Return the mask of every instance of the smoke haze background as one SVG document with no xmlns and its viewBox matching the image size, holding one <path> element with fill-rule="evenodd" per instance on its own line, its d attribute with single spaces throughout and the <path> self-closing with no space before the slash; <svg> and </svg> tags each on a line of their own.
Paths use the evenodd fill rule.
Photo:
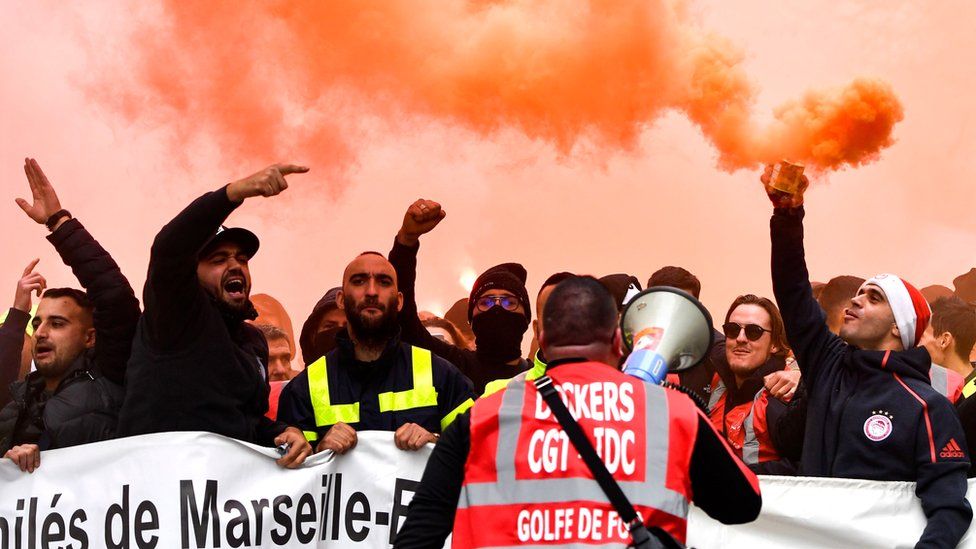
<svg viewBox="0 0 976 549">
<path fill-rule="evenodd" d="M 918 285 L 945 284 L 972 266 L 972 205 L 973 107 L 968 97 L 976 76 L 959 64 L 976 46 L 965 22 L 975 9 L 960 1 L 924 6 L 905 2 L 785 3 L 696 1 L 680 4 L 591 2 L 589 10 L 555 11 L 551 2 L 376 2 L 365 14 L 352 2 L 318 3 L 157 3 L 111 2 L 81 7 L 48 2 L 0 5 L 0 65 L 6 77 L 0 82 L 0 163 L 5 199 L 0 202 L 0 230 L 5 234 L 0 284 L 11 296 L 20 271 L 35 256 L 51 285 L 77 285 L 36 226 L 13 203 L 14 196 L 30 197 L 21 168 L 24 156 L 36 156 L 69 208 L 113 254 L 140 294 L 151 240 L 160 227 L 196 196 L 280 159 L 311 165 L 280 198 L 249 200 L 228 222 L 255 230 L 263 244 L 252 265 L 254 290 L 278 297 L 299 325 L 323 291 L 339 283 L 343 266 L 360 250 L 388 250 L 406 207 L 418 196 L 442 201 L 449 217 L 422 242 L 418 292 L 421 307 L 441 312 L 466 293 L 458 281 L 463 272 L 514 259 L 527 265 L 531 294 L 552 271 L 631 272 L 643 280 L 663 264 L 683 265 L 703 280 L 703 300 L 717 317 L 739 292 L 771 293 L 768 268 L 768 204 L 757 181 L 760 162 L 783 155 L 827 168 L 860 167 L 822 172 L 808 195 L 807 248 L 812 278 L 894 271 Z"/>
</svg>

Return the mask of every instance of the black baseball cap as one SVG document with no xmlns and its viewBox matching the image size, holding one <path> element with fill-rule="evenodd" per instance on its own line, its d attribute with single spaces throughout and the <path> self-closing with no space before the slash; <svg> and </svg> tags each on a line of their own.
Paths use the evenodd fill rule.
<svg viewBox="0 0 976 549">
<path fill-rule="evenodd" d="M 248 258 L 252 258 L 256 253 L 260 245 L 259 240 L 256 235 L 247 229 L 236 227 L 228 227 L 221 225 L 215 234 L 203 247 L 198 255 L 202 257 L 211 251 L 215 247 L 224 242 L 233 242 L 239 245 Z"/>
</svg>

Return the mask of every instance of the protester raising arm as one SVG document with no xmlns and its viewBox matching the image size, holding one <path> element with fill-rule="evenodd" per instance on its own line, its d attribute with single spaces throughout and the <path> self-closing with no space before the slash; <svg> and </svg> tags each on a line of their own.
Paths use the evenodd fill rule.
<svg viewBox="0 0 976 549">
<path fill-rule="evenodd" d="M 0 408 L 6 405 L 11 398 L 9 387 L 17 378 L 20 370 L 24 343 L 24 335 L 29 320 L 32 304 L 31 293 L 35 292 L 39 298 L 46 286 L 46 281 L 42 275 L 33 271 L 40 259 L 35 259 L 25 269 L 22 276 L 17 285 L 13 305 L 9 311 L 4 322 L 0 327 Z"/>
<path fill-rule="evenodd" d="M 97 335 L 95 346 L 95 364 L 106 378 L 121 386 L 124 382 L 125 370 L 140 313 L 139 304 L 129 283 L 112 257 L 92 236 L 79 221 L 62 208 L 54 188 L 35 159 L 26 159 L 25 170 L 33 197 L 33 204 L 28 204 L 26 200 L 18 198 L 17 203 L 30 218 L 40 224 L 46 224 L 51 233 L 46 238 L 52 243 L 66 265 L 70 267 L 94 305 L 93 322 Z"/>
<path fill-rule="evenodd" d="M 770 168 L 761 177 L 767 193 L 774 206 L 774 212 L 770 222 L 772 249 L 771 269 L 774 293 L 783 317 L 787 338 L 805 378 L 814 383 L 819 372 L 813 371 L 814 367 L 823 363 L 823 355 L 840 353 L 844 344 L 842 340 L 828 330 L 825 314 L 814 298 L 805 259 L 803 240 L 803 188 L 793 195 L 786 195 L 769 186 Z"/>
<path fill-rule="evenodd" d="M 419 318 L 416 297 L 417 256 L 420 244 L 419 240 L 422 235 L 432 231 L 447 215 L 439 203 L 423 199 L 419 199 L 410 206 L 404 216 L 404 220 L 389 254 L 389 260 L 396 270 L 399 290 L 403 295 L 403 306 L 398 316 L 403 340 L 420 347 L 428 349 L 462 369 L 462 372 L 470 377 L 470 373 L 464 372 L 463 368 L 468 362 L 462 349 L 435 337 L 430 334 Z"/>
<path fill-rule="evenodd" d="M 194 321 L 203 319 L 200 309 L 209 305 L 210 300 L 197 282 L 198 253 L 214 235 L 223 221 L 248 198 L 260 196 L 273 197 L 289 187 L 284 176 L 307 172 L 309 168 L 287 164 L 275 164 L 263 170 L 197 198 L 162 229 L 155 239 L 151 249 L 148 277 L 144 295 L 147 327 L 150 335 L 161 348 L 174 348 L 185 340 L 196 337 L 199 327 L 194 325 Z"/>
</svg>

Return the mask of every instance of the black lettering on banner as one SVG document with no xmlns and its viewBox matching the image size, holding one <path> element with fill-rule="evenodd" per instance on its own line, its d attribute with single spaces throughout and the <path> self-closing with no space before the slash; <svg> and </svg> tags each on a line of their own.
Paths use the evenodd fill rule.
<svg viewBox="0 0 976 549">
<path fill-rule="evenodd" d="M 354 522 L 361 521 L 369 521 L 371 517 L 369 502 L 365 495 L 361 492 L 354 492 L 347 503 L 345 518 L 345 531 L 350 540 L 357 542 L 363 541 L 368 535 L 369 531 L 369 527 L 364 525 L 361 530 L 357 530 Z M 356 511 L 357 505 L 362 507 L 362 511 Z"/>
<path fill-rule="evenodd" d="M 105 517 L 104 537 L 105 545 L 110 549 L 128 549 L 129 545 L 129 485 L 127 484 L 122 486 L 122 498 L 121 503 L 114 503 L 109 507 Z M 115 541 L 115 517 L 119 518 L 121 525 L 121 536 L 118 542 Z"/>
<path fill-rule="evenodd" d="M 252 500 L 251 504 L 255 514 L 255 547 L 261 547 L 263 542 L 263 510 L 269 508 L 269 499 L 261 499 L 259 500 Z"/>
<path fill-rule="evenodd" d="M 87 516 L 84 510 L 78 509 L 71 516 L 69 528 L 69 535 L 80 544 L 80 549 L 88 549 L 89 543 L 87 532 L 79 525 L 87 520 Z"/>
<path fill-rule="evenodd" d="M 341 488 L 342 474 L 337 472 L 334 476 L 335 493 L 333 509 L 332 510 L 332 540 L 339 540 L 339 531 L 341 511 Z"/>
<path fill-rule="evenodd" d="M 389 532 L 389 543 L 393 545 L 397 533 L 401 525 L 401 519 L 405 519 L 407 513 L 408 503 L 404 503 L 402 497 L 405 492 L 415 493 L 420 483 L 417 481 L 401 478 L 395 478 L 392 515 Z"/>
<path fill-rule="evenodd" d="M 274 521 L 284 528 L 284 533 L 279 535 L 277 526 L 271 532 L 271 538 L 274 543 L 280 545 L 286 544 L 289 540 L 292 534 L 292 530 L 291 517 L 284 511 L 280 507 L 290 508 L 292 505 L 292 501 L 290 497 L 286 495 L 282 495 L 275 498 L 273 504 Z"/>
<path fill-rule="evenodd" d="M 213 532 L 212 539 L 214 548 L 220 548 L 219 519 L 217 508 L 217 480 L 207 480 L 202 505 L 203 513 L 201 518 L 197 505 L 193 482 L 189 480 L 180 480 L 181 500 L 181 536 L 183 549 L 189 549 L 189 528 L 191 520 L 197 548 L 206 545 L 207 530 L 212 527 Z"/>
<path fill-rule="evenodd" d="M 154 535 L 147 540 L 144 534 L 154 531 L 159 529 L 159 522 L 158 513 L 155 505 L 151 501 L 145 500 L 138 505 L 136 512 L 134 526 L 134 533 L 136 544 L 138 549 L 154 549 L 158 542 L 158 536 Z"/>
<path fill-rule="evenodd" d="M 236 511 L 237 515 L 229 520 L 226 527 L 226 536 L 229 546 L 233 548 L 251 545 L 250 540 L 250 529 L 249 518 L 246 507 L 241 502 L 231 499 L 224 503 L 223 509 L 225 513 Z M 239 528 L 240 533 L 234 533 Z"/>
<path fill-rule="evenodd" d="M 329 514 L 329 505 L 328 507 L 329 495 L 331 494 L 332 478 L 332 474 L 324 474 L 322 477 L 322 486 L 324 489 L 321 495 L 321 513 L 320 534 L 319 539 L 324 541 L 326 539 L 327 531 L 327 526 Z"/>
<path fill-rule="evenodd" d="M 303 493 L 297 505 L 296 513 L 295 528 L 298 541 L 304 545 L 315 539 L 315 532 L 314 525 L 316 517 L 315 508 L 315 502 L 313 496 L 308 493 Z M 303 524 L 312 524 L 307 530 L 303 531 Z"/>
<path fill-rule="evenodd" d="M 53 511 L 53 510 L 62 494 L 59 493 L 54 496 L 51 504 L 52 510 L 45 519 L 42 526 L 41 541 L 44 548 L 49 548 L 51 543 L 60 542 L 65 540 L 65 526 L 63 518 L 60 513 Z M 51 528 L 55 528 L 54 532 Z"/>
</svg>

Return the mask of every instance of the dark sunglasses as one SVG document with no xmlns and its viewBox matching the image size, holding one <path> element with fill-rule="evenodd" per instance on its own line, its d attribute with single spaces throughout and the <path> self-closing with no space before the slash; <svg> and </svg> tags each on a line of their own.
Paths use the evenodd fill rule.
<svg viewBox="0 0 976 549">
<path fill-rule="evenodd" d="M 738 338 L 740 331 L 744 329 L 746 337 L 749 341 L 756 341 L 762 337 L 764 332 L 772 333 L 772 331 L 764 328 L 756 324 L 741 325 L 733 322 L 727 322 L 722 326 L 724 334 L 727 338 L 732 339 Z"/>
<path fill-rule="evenodd" d="M 519 301 L 517 297 L 513 296 L 484 296 L 476 299 L 476 305 L 479 311 L 484 312 L 499 304 L 505 311 L 515 311 L 519 305 Z"/>
</svg>

